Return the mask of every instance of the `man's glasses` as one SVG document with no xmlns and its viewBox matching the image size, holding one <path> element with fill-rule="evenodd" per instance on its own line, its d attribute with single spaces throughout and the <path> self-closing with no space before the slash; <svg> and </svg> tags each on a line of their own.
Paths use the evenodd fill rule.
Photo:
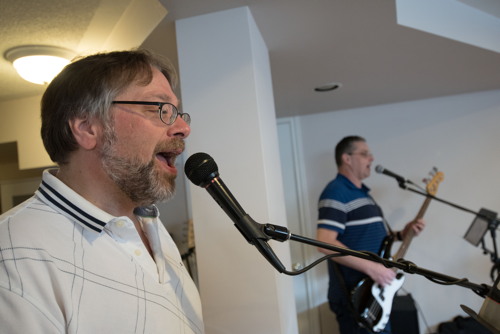
<svg viewBox="0 0 500 334">
<path fill-rule="evenodd" d="M 357 152 L 347 153 L 350 155 L 360 155 L 365 158 L 372 158 L 373 156 L 374 155 L 370 152 L 363 151 L 361 152 Z"/>
<path fill-rule="evenodd" d="M 160 120 L 167 125 L 171 125 L 174 123 L 178 116 L 182 119 L 189 125 L 191 121 L 191 116 L 187 113 L 183 113 L 178 110 L 177 107 L 170 103 L 166 102 L 159 102 L 137 101 L 112 101 L 113 104 L 123 104 L 146 105 L 153 105 L 158 107 L 158 110 L 144 110 L 147 112 L 158 112 Z"/>
</svg>

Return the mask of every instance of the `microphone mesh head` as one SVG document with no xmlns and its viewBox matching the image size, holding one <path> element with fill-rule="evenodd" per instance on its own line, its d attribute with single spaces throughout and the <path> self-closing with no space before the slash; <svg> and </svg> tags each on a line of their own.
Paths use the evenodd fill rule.
<svg viewBox="0 0 500 334">
<path fill-rule="evenodd" d="M 203 152 L 199 152 L 192 155 L 188 158 L 185 164 L 184 170 L 186 175 L 190 181 L 196 185 L 200 186 L 204 186 L 206 184 L 212 179 L 218 175 L 218 167 L 217 165 L 211 156 Z"/>
<path fill-rule="evenodd" d="M 375 167 L 375 171 L 378 173 L 383 173 L 384 169 L 384 167 L 380 165 L 378 165 Z"/>
</svg>

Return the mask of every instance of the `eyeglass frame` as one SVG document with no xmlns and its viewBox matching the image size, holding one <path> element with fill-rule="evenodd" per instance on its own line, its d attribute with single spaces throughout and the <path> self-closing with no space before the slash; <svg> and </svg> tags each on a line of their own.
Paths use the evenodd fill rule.
<svg viewBox="0 0 500 334">
<path fill-rule="evenodd" d="M 351 152 L 346 154 L 351 155 L 360 155 L 364 158 L 371 158 L 373 157 L 373 153 L 369 152 Z"/>
<path fill-rule="evenodd" d="M 163 102 L 141 101 L 112 101 L 112 104 L 117 104 L 140 105 L 154 105 L 158 106 L 158 114 L 161 122 L 167 125 L 173 125 L 176 120 L 178 116 L 185 121 L 189 126 L 191 122 L 191 116 L 187 113 L 180 112 L 176 106 L 171 103 L 167 102 Z M 172 114 L 170 117 L 169 122 L 165 121 L 162 116 L 162 109 L 164 105 L 170 105 L 172 108 Z"/>
</svg>

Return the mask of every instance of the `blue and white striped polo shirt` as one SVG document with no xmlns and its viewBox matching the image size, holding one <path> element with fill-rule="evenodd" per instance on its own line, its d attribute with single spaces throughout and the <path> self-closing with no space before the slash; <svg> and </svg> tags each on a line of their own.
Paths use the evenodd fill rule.
<svg viewBox="0 0 500 334">
<path fill-rule="evenodd" d="M 375 202 L 369 194 L 370 189 L 363 184 L 361 188 L 357 188 L 351 181 L 341 174 L 338 174 L 336 178 L 327 185 L 320 196 L 318 207 L 319 211 L 318 222 L 318 228 L 330 229 L 338 232 L 338 240 L 350 248 L 356 250 L 363 250 L 378 253 L 382 242 L 387 233 L 383 220 L 383 214 L 380 208 Z"/>
</svg>

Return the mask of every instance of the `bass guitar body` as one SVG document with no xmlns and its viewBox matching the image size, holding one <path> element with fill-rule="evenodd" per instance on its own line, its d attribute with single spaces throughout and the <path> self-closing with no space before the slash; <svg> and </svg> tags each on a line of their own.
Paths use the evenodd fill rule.
<svg viewBox="0 0 500 334">
<path fill-rule="evenodd" d="M 351 298 L 355 311 L 359 318 L 358 321 L 360 323 L 366 328 L 374 332 L 380 332 L 385 328 L 390 318 L 394 296 L 404 283 L 405 277 L 403 273 L 398 273 L 390 285 L 383 287 L 368 278 L 362 279 L 353 291 Z"/>
</svg>

